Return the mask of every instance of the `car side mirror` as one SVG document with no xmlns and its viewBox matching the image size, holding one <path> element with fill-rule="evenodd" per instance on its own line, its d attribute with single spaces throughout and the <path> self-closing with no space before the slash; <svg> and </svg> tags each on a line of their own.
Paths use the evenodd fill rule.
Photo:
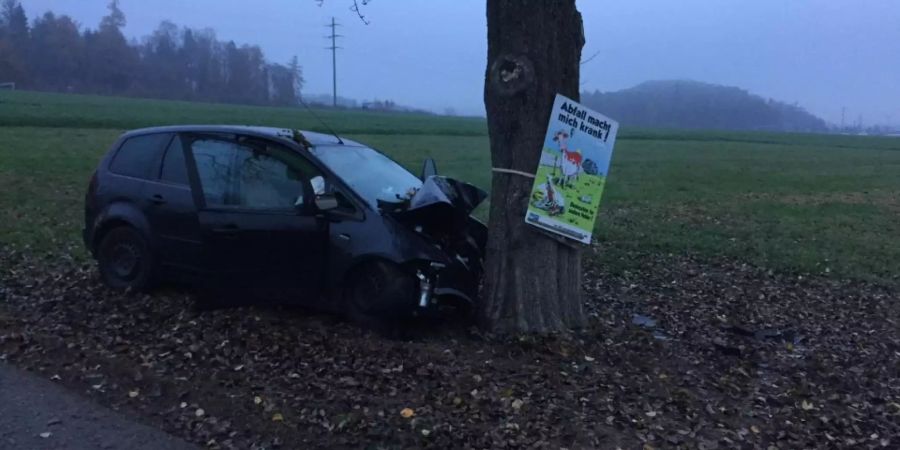
<svg viewBox="0 0 900 450">
<path fill-rule="evenodd" d="M 332 210 L 338 208 L 339 204 L 337 197 L 332 193 L 324 193 L 315 197 L 315 204 L 319 211 L 327 211 Z"/>
<path fill-rule="evenodd" d="M 431 176 L 437 175 L 437 170 L 435 161 L 431 158 L 427 158 L 423 163 L 423 165 L 420 180 L 424 181 Z"/>
</svg>

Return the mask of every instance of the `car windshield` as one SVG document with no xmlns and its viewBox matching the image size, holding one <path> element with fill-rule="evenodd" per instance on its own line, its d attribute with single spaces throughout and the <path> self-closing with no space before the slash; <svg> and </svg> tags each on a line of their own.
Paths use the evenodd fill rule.
<svg viewBox="0 0 900 450">
<path fill-rule="evenodd" d="M 423 184 L 419 179 L 400 165 L 386 156 L 371 148 L 351 146 L 312 147 L 312 152 L 337 175 L 343 179 L 353 190 L 371 204 L 376 209 L 378 200 L 394 202 L 410 198 Z"/>
</svg>

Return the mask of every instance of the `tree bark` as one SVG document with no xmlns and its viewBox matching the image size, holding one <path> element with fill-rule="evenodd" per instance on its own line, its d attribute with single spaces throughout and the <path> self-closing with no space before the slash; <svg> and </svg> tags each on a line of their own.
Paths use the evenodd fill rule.
<svg viewBox="0 0 900 450">
<path fill-rule="evenodd" d="M 552 104 L 557 92 L 578 101 L 580 60 L 584 39 L 581 16 L 573 0 L 487 0 L 488 56 L 484 96 L 487 113 L 493 167 L 532 173 L 537 169 Z M 555 332 L 583 326 L 585 321 L 581 300 L 581 253 L 577 243 L 554 238 L 523 221 L 534 180 L 520 175 L 494 172 L 483 301 L 480 311 L 481 324 L 490 331 L 502 334 Z"/>
</svg>

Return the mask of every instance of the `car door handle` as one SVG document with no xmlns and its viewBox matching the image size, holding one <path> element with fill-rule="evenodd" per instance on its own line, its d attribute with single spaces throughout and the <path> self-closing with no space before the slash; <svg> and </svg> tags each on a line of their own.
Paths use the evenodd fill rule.
<svg viewBox="0 0 900 450">
<path fill-rule="evenodd" d="M 162 205 L 166 203 L 166 201 L 161 194 L 155 194 L 148 198 L 150 202 L 156 205 Z"/>
</svg>

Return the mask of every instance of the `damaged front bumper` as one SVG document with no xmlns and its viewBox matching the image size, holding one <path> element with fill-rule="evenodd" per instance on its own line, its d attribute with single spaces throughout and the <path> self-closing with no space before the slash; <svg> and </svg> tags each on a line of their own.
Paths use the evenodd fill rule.
<svg viewBox="0 0 900 450">
<path fill-rule="evenodd" d="M 420 270 L 416 274 L 419 281 L 419 295 L 418 306 L 421 308 L 427 308 L 431 302 L 433 294 L 433 284 L 432 279 Z"/>
<path fill-rule="evenodd" d="M 415 272 L 418 281 L 417 312 L 436 311 L 446 306 L 470 308 L 474 307 L 477 298 L 478 282 L 478 276 L 472 273 L 465 267 L 458 263 L 449 265 L 433 262 Z"/>
</svg>

